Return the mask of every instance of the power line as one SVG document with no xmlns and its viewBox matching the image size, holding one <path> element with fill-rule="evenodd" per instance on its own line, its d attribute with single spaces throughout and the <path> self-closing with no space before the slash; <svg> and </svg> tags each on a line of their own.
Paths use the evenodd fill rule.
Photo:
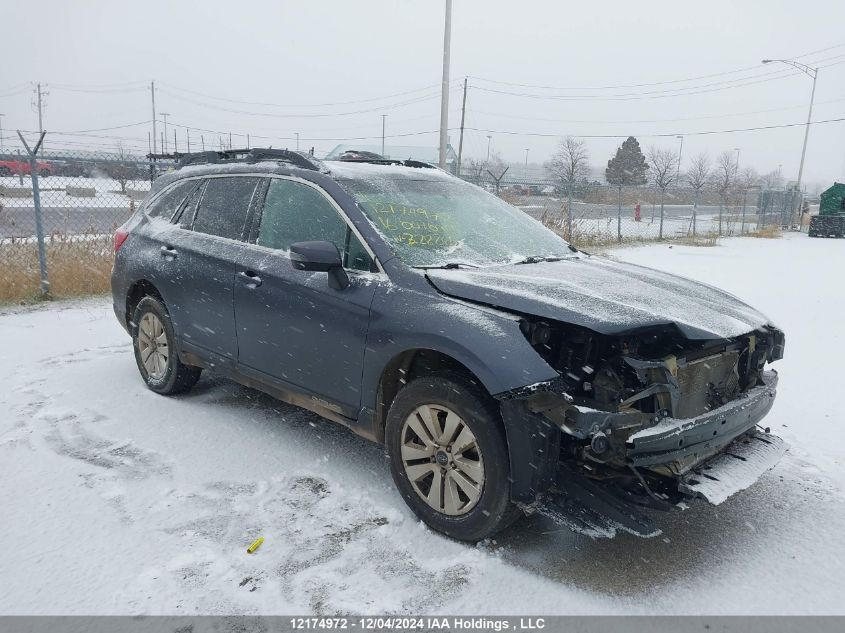
<svg viewBox="0 0 845 633">
<path fill-rule="evenodd" d="M 147 120 L 134 123 L 118 125 L 116 126 L 93 129 L 61 132 L 53 131 L 49 132 L 52 134 L 67 135 L 80 135 L 95 132 L 108 131 L 151 124 L 151 120 Z"/>
<path fill-rule="evenodd" d="M 762 64 L 755 65 L 733 70 L 690 77 L 686 78 L 645 83 L 593 86 L 567 87 L 516 83 L 471 76 L 469 78 L 494 84 L 525 88 L 555 90 L 602 90 L 650 87 L 690 82 L 741 73 L 763 68 Z M 845 47 L 845 42 L 844 42 L 806 53 L 792 56 L 794 58 L 802 58 L 840 48 Z"/>
<path fill-rule="evenodd" d="M 78 88 L 72 88 L 61 85 L 57 85 L 51 84 L 51 88 L 64 92 L 92 94 L 124 94 L 136 92 L 140 92 L 146 90 L 146 86 L 139 86 L 131 88 L 96 89 Z"/>
<path fill-rule="evenodd" d="M 782 69 L 769 72 L 716 82 L 676 88 L 640 92 L 611 94 L 607 95 L 597 94 L 575 95 L 555 95 L 519 92 L 472 86 L 483 91 L 522 97 L 551 100 L 627 100 L 643 98 L 659 98 L 699 94 L 718 91 L 773 81 L 801 73 L 799 71 Z M 814 63 L 839 60 L 819 67 L 826 67 L 845 63 L 845 53 L 820 60 Z"/>
<path fill-rule="evenodd" d="M 806 121 L 805 122 L 732 129 L 685 132 L 680 131 L 663 133 L 637 134 L 571 134 L 567 135 L 578 138 L 625 138 L 632 136 L 644 138 L 672 137 L 681 135 L 685 136 L 712 135 L 796 127 L 808 125 Z M 521 132 L 468 127 L 464 129 L 484 133 L 517 136 L 548 137 L 561 137 L 566 135 L 557 133 Z M 810 125 L 840 122 L 845 121 L 845 117 L 813 121 Z"/>
<path fill-rule="evenodd" d="M 429 91 L 440 87 L 440 83 L 429 85 L 424 87 L 383 96 L 364 99 L 314 104 L 280 104 L 269 102 L 260 102 L 239 100 L 215 96 L 171 85 L 165 82 L 158 82 L 162 85 L 166 86 L 168 89 L 210 99 L 243 105 L 280 108 L 295 108 L 328 107 L 377 102 L 417 93 Z"/>
<path fill-rule="evenodd" d="M 286 119 L 293 118 L 320 118 L 346 116 L 376 112 L 381 112 L 439 98 L 440 92 L 400 102 L 360 110 L 330 113 L 299 113 L 295 114 L 259 112 L 227 108 L 206 103 L 182 96 L 164 89 L 159 89 L 160 92 L 180 100 L 214 110 L 249 116 Z"/>
<path fill-rule="evenodd" d="M 631 124 L 654 123 L 665 123 L 700 120 L 729 118 L 742 116 L 746 116 L 791 110 L 806 109 L 806 104 L 792 106 L 736 113 L 728 113 L 712 115 L 706 115 L 695 117 L 686 117 L 666 119 L 615 120 L 588 120 L 544 118 L 533 116 L 516 115 L 502 112 L 492 112 L 480 110 L 473 110 L 477 114 L 506 118 L 553 123 L 600 124 Z M 818 106 L 845 101 L 845 97 L 815 103 Z"/>
</svg>

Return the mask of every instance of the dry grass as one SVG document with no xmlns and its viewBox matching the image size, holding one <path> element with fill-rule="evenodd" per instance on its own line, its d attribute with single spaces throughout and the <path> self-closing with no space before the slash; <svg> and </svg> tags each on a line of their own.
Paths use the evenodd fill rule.
<svg viewBox="0 0 845 633">
<path fill-rule="evenodd" d="M 112 239 L 101 236 L 54 236 L 47 239 L 46 250 L 51 297 L 59 298 L 106 293 L 110 287 L 110 278 L 113 259 Z M 24 303 L 39 300 L 40 277 L 37 244 L 32 241 L 0 243 L 0 303 Z"/>
<path fill-rule="evenodd" d="M 718 232 L 708 232 L 695 235 L 682 236 L 672 241 L 676 243 L 689 246 L 704 247 L 713 247 L 717 245 L 718 241 Z"/>
<path fill-rule="evenodd" d="M 745 236 L 749 237 L 769 239 L 778 239 L 782 237 L 782 232 L 780 226 L 773 226 L 765 227 L 753 232 L 746 233 Z"/>
</svg>

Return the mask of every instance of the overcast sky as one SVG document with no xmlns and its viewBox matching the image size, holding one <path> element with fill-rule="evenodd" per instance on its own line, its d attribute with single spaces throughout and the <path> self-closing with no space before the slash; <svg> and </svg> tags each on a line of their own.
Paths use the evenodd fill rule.
<svg viewBox="0 0 845 633">
<path fill-rule="evenodd" d="M 243 145 L 248 132 L 253 144 L 294 147 L 298 131 L 301 147 L 326 152 L 339 142 L 380 144 L 382 114 L 386 114 L 387 144 L 437 146 L 444 1 L 206 1 L 201 2 L 0 0 L 4 57 L 0 71 L 0 107 L 6 147 L 11 129 L 37 130 L 31 82 L 42 81 L 48 92 L 43 121 L 51 147 L 114 149 L 119 136 L 126 147 L 146 151 L 151 117 L 149 81 L 155 79 L 158 113 L 167 112 L 171 139 L 174 125 L 190 127 L 194 149 L 201 134 L 207 144 L 217 144 L 222 133 L 234 132 L 233 145 Z M 469 76 L 464 154 L 484 158 L 490 134 L 493 151 L 512 161 L 547 161 L 561 135 L 610 136 L 637 135 L 644 149 L 654 145 L 677 148 L 684 134 L 683 161 L 697 153 L 739 149 L 739 163 L 765 172 L 782 168 L 785 177 L 797 175 L 804 127 L 703 135 L 693 133 L 804 123 L 812 80 L 785 65 L 760 65 L 762 58 L 794 58 L 820 68 L 813 120 L 845 118 L 845 3 L 840 0 L 663 2 L 600 1 L 583 2 L 454 0 L 452 40 L 450 142 L 457 147 L 463 77 Z M 804 179 L 824 183 L 845 178 L 845 120 L 812 126 Z M 623 138 L 588 138 L 592 165 L 604 166 Z M 138 125 L 71 136 L 57 133 Z M 184 151 L 185 127 L 177 127 L 179 149 Z"/>
</svg>

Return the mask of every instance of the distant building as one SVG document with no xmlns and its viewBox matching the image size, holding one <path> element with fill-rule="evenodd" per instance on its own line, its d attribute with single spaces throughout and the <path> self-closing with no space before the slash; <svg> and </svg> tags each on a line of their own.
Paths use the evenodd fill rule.
<svg viewBox="0 0 845 633">
<path fill-rule="evenodd" d="M 398 160 L 414 160 L 437 165 L 439 161 L 439 147 L 401 146 L 385 145 L 383 153 L 380 144 L 376 145 L 358 144 L 339 144 L 324 157 L 330 159 L 336 158 L 347 151 L 366 151 L 382 155 L 389 159 Z M 457 155 L 452 146 L 447 143 L 446 159 L 447 169 L 454 173 L 457 162 Z"/>
</svg>

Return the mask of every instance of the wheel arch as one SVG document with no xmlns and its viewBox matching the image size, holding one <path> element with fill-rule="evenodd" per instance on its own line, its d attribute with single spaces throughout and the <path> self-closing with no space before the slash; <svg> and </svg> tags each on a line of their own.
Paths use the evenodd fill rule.
<svg viewBox="0 0 845 633">
<path fill-rule="evenodd" d="M 136 308 L 139 302 L 146 296 L 151 296 L 163 302 L 162 294 L 153 283 L 146 279 L 141 279 L 133 283 L 126 292 L 125 322 L 131 331 L 132 319 Z"/>
<path fill-rule="evenodd" d="M 385 443 L 385 426 L 388 412 L 392 403 L 404 384 L 420 376 L 450 374 L 462 377 L 480 389 L 487 395 L 492 397 L 483 382 L 473 370 L 452 355 L 432 348 L 419 347 L 405 350 L 392 357 L 382 370 L 378 385 L 373 422 L 373 434 L 379 443 Z"/>
</svg>

